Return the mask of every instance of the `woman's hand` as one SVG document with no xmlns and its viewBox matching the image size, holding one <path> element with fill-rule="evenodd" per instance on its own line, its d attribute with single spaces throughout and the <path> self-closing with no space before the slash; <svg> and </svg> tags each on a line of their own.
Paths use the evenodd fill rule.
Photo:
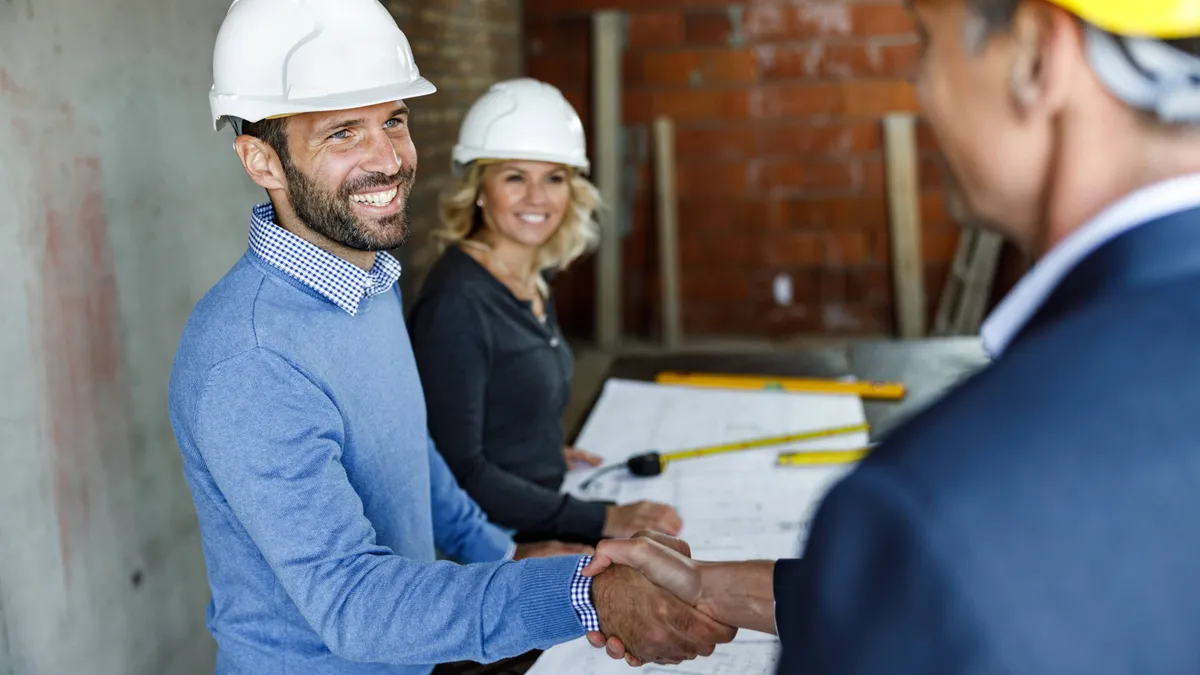
<svg viewBox="0 0 1200 675">
<path fill-rule="evenodd" d="M 568 469 L 584 466 L 596 467 L 603 463 L 603 459 L 597 455 L 589 452 L 568 446 L 564 448 L 564 453 L 568 467 Z"/>
<path fill-rule="evenodd" d="M 669 505 L 647 501 L 642 501 L 621 506 L 608 506 L 606 522 L 601 535 L 607 538 L 622 538 L 631 537 L 643 530 L 655 531 L 674 536 L 679 535 L 683 524 L 676 510 Z"/>
</svg>

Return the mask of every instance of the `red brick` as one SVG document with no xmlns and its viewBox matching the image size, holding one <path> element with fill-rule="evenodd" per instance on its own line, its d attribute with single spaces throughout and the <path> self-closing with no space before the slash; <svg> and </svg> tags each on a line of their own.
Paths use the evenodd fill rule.
<svg viewBox="0 0 1200 675">
<path fill-rule="evenodd" d="M 698 87 L 710 84 L 736 84 L 753 82 L 756 78 L 757 69 L 755 57 L 749 50 L 655 51 L 631 55 L 632 67 L 627 69 L 628 86 L 685 86 Z"/>
<path fill-rule="evenodd" d="M 948 212 L 945 192 L 929 192 L 921 194 L 920 205 L 922 222 L 927 226 L 941 226 L 955 224 Z"/>
<path fill-rule="evenodd" d="M 928 120 L 922 118 L 918 120 L 915 126 L 916 140 L 918 149 L 924 151 L 935 151 L 939 150 L 939 146 Z"/>
<path fill-rule="evenodd" d="M 553 58 L 567 52 L 589 54 L 592 28 L 588 16 L 527 16 L 524 26 L 524 39 L 528 55 L 534 56 L 544 55 Z"/>
<path fill-rule="evenodd" d="M 887 203 L 883 197 L 857 196 L 853 197 L 844 196 L 806 199 L 802 200 L 791 200 L 786 203 L 788 227 L 799 229 L 878 229 L 887 226 Z"/>
<path fill-rule="evenodd" d="M 734 27 L 731 21 L 730 14 L 726 11 L 719 12 L 690 12 L 685 16 L 684 25 L 684 39 L 687 44 L 704 46 L 729 44 L 734 33 Z"/>
<path fill-rule="evenodd" d="M 624 119 L 625 124 L 650 123 L 655 116 L 664 115 L 672 117 L 677 123 L 698 120 L 735 120 L 748 118 L 750 112 L 749 95 L 746 90 L 722 89 L 682 89 L 657 91 L 623 91 Z"/>
<path fill-rule="evenodd" d="M 754 117 L 763 118 L 791 118 L 833 114 L 837 112 L 841 104 L 842 94 L 838 86 L 833 84 L 802 84 L 794 85 L 764 87 L 754 91 L 750 99 L 750 109 Z"/>
<path fill-rule="evenodd" d="M 755 313 L 752 305 L 744 302 L 737 303 L 689 303 L 682 307 L 681 316 L 685 332 L 692 336 L 721 334 L 726 335 L 760 335 L 764 329 L 763 318 Z"/>
<path fill-rule="evenodd" d="M 555 55 L 529 55 L 526 60 L 526 75 L 556 85 L 571 83 L 585 82 L 589 79 L 590 59 L 586 54 L 566 53 Z"/>
<path fill-rule="evenodd" d="M 741 271 L 727 268 L 696 268 L 698 269 L 681 274 L 681 297 L 684 302 L 716 302 L 744 302 L 751 299 L 750 276 Z"/>
<path fill-rule="evenodd" d="M 568 2 L 561 0 L 524 0 L 523 6 L 526 14 L 549 14 L 573 12 L 577 13 L 604 10 L 640 10 L 648 4 L 645 0 L 572 0 Z M 686 8 L 698 6 L 718 6 L 728 4 L 728 0 L 654 0 L 653 5 L 662 8 L 671 7 Z"/>
<path fill-rule="evenodd" d="M 679 207 L 679 220 L 682 236 L 689 236 L 693 233 L 716 231 L 739 234 L 747 234 L 769 225 L 768 211 L 770 206 L 766 200 L 722 199 L 701 196 L 680 201 Z"/>
<path fill-rule="evenodd" d="M 962 230 L 957 227 L 937 226 L 939 227 L 925 227 L 921 233 L 922 257 L 926 263 L 948 263 L 953 260 Z"/>
<path fill-rule="evenodd" d="M 854 117 L 880 117 L 891 112 L 915 112 L 918 107 L 914 88 L 907 82 L 900 80 L 894 81 L 866 81 L 846 82 L 841 85 L 842 102 L 839 111 L 844 115 Z"/>
<path fill-rule="evenodd" d="M 817 265 L 823 263 L 825 256 L 825 233 L 810 231 L 803 232 L 786 232 L 770 237 L 769 241 L 764 242 L 763 257 L 762 262 L 771 266 L 794 267 Z"/>
<path fill-rule="evenodd" d="M 812 153 L 831 154 L 877 150 L 881 141 L 881 126 L 877 123 L 867 122 L 830 123 L 791 122 L 771 125 L 759 125 L 759 152 L 762 156 L 805 154 Z"/>
<path fill-rule="evenodd" d="M 677 166 L 677 186 L 681 201 L 696 197 L 720 197 L 737 198 L 745 195 L 747 171 L 746 166 L 743 162 L 710 162 L 701 164 L 681 164 Z"/>
<path fill-rule="evenodd" d="M 759 145 L 758 140 L 758 130 L 751 126 L 740 126 L 736 127 L 724 126 L 723 127 L 687 128 L 677 128 L 675 139 L 676 158 L 681 161 L 696 158 L 707 160 L 715 158 L 747 158 L 757 153 Z"/>
<path fill-rule="evenodd" d="M 759 69 L 764 80 L 796 79 L 818 77 L 845 79 L 860 77 L 908 77 L 914 73 L 919 59 L 919 46 L 914 42 L 892 44 L 866 40 L 847 43 L 816 42 L 803 45 L 760 45 L 754 49 Z"/>
<path fill-rule="evenodd" d="M 751 190 L 773 196 L 779 196 L 791 193 L 849 190 L 857 186 L 860 170 L 857 163 L 843 161 L 811 162 L 789 161 L 780 162 L 764 160 L 750 165 L 748 176 Z"/>
<path fill-rule="evenodd" d="M 854 5 L 835 2 L 765 3 L 748 5 L 744 17 L 744 33 L 749 41 L 769 41 L 837 36 L 911 35 L 915 30 L 912 21 L 903 5 Z"/>
<path fill-rule="evenodd" d="M 691 236 L 685 235 L 680 237 L 679 244 L 680 265 L 682 269 L 701 269 L 709 266 L 732 267 L 753 267 L 760 258 L 761 241 L 756 238 L 711 232 Z"/>
<path fill-rule="evenodd" d="M 856 266 L 868 261 L 871 257 L 869 233 L 864 231 L 841 231 L 827 233 L 824 260 L 825 266 Z"/>
<path fill-rule="evenodd" d="M 807 303 L 805 304 L 795 304 L 785 307 L 774 307 L 766 313 L 764 329 L 768 337 L 776 339 L 801 335 L 818 333 L 823 327 L 819 303 Z"/>
<path fill-rule="evenodd" d="M 876 304 L 888 302 L 891 296 L 891 285 L 889 271 L 885 265 L 877 264 L 850 269 L 844 268 L 822 268 L 820 278 L 820 299 L 825 301 Z"/>
<path fill-rule="evenodd" d="M 837 335 L 874 335 L 883 333 L 889 329 L 885 308 L 877 304 L 869 303 L 825 303 L 822 307 L 822 328 L 825 333 Z"/>
<path fill-rule="evenodd" d="M 684 38 L 684 15 L 678 11 L 636 11 L 628 15 L 628 30 L 627 37 L 629 50 L 647 47 L 656 47 L 676 45 L 682 43 Z"/>
</svg>

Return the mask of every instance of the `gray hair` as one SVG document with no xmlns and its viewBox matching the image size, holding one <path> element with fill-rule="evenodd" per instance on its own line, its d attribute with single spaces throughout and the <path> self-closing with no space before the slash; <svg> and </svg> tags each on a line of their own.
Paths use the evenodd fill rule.
<svg viewBox="0 0 1200 675">
<path fill-rule="evenodd" d="M 1200 124 L 1200 37 L 1166 40 L 1117 36 L 1090 25 L 1085 25 L 1088 57 L 1099 77 L 1113 94 L 1132 107 L 1145 112 L 1161 122 L 1171 124 Z M 968 50 L 977 51 L 984 47 L 989 37 L 1008 29 L 1018 7 L 1023 0 L 965 0 L 973 16 L 964 27 L 964 38 Z"/>
</svg>

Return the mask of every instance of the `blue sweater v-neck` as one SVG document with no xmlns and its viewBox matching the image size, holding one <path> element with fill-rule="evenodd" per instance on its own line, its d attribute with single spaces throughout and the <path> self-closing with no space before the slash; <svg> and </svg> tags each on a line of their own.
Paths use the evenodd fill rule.
<svg viewBox="0 0 1200 675">
<path fill-rule="evenodd" d="M 258 673 L 320 675 L 426 675 L 436 663 L 461 660 L 492 661 L 582 636 L 584 629 L 569 600 L 580 556 L 511 561 L 504 559 L 512 540 L 492 524 L 458 486 L 428 436 L 422 390 L 407 335 L 398 289 L 363 297 L 353 315 L 249 250 L 196 306 L 183 333 L 170 382 L 170 414 L 198 515 L 212 596 L 207 623 L 218 644 L 217 675 Z M 436 559 L 435 549 L 465 564 Z"/>
</svg>

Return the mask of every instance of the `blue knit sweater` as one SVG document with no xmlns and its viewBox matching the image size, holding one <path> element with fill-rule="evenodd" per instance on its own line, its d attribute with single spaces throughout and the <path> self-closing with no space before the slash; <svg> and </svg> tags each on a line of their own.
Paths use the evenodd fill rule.
<svg viewBox="0 0 1200 675">
<path fill-rule="evenodd" d="M 170 384 L 170 413 L 199 520 L 212 595 L 207 623 L 218 644 L 217 674 L 426 675 L 435 663 L 467 659 L 488 662 L 579 637 L 584 630 L 570 603 L 569 591 L 579 556 L 517 561 L 504 560 L 512 539 L 492 525 L 458 486 L 428 437 L 422 390 L 405 329 L 398 289 L 362 298 L 353 314 L 250 250 L 197 305 L 184 330 Z M 463 565 L 436 559 L 435 548 Z"/>
</svg>

